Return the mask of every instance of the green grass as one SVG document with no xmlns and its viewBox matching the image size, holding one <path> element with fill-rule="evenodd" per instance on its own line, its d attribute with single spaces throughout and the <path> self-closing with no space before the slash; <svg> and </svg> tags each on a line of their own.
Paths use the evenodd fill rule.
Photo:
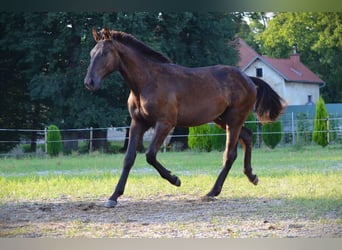
<svg viewBox="0 0 342 250">
<path fill-rule="evenodd" d="M 342 160 L 341 146 L 324 148 L 318 147 L 309 147 L 298 150 L 291 148 L 279 148 L 274 150 L 262 149 L 257 149 L 253 151 L 252 163 L 254 171 L 259 176 L 260 184 L 255 187 L 248 183 L 247 179 L 242 173 L 242 152 L 239 150 L 239 155 L 224 185 L 221 196 L 232 198 L 254 198 L 275 199 L 279 198 L 296 199 L 300 201 L 319 199 L 326 199 L 330 205 L 341 206 L 342 192 L 341 178 Z M 111 194 L 121 172 L 124 154 L 104 155 L 95 153 L 91 155 L 71 156 L 52 158 L 32 158 L 16 159 L 12 158 L 0 159 L 0 202 L 20 201 L 24 200 L 29 201 L 52 199 L 58 199 L 62 197 L 68 197 L 79 199 L 106 197 Z M 161 179 L 155 170 L 145 162 L 144 154 L 139 154 L 128 180 L 125 195 L 138 199 L 143 199 L 150 196 L 163 194 L 200 196 L 206 194 L 212 186 L 221 168 L 222 152 L 203 153 L 199 152 L 168 152 L 158 154 L 159 160 L 170 170 L 181 178 L 182 186 L 178 188 Z"/>
</svg>

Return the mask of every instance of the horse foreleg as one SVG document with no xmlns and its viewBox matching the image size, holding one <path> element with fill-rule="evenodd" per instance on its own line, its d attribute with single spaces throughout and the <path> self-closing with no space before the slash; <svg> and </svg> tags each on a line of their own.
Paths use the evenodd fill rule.
<svg viewBox="0 0 342 250">
<path fill-rule="evenodd" d="M 255 185 L 259 184 L 258 183 L 258 177 L 252 173 L 251 161 L 252 145 L 252 131 L 244 127 L 242 127 L 240 132 L 239 139 L 244 151 L 244 163 L 243 170 L 244 174 L 248 177 L 249 181 Z"/>
<path fill-rule="evenodd" d="M 105 207 L 115 207 L 117 203 L 117 198 L 123 194 L 129 173 L 134 163 L 136 156 L 138 147 L 142 144 L 143 135 L 148 128 L 148 127 L 135 121 L 136 120 L 132 120 L 130 128 L 128 148 L 125 157 L 122 172 L 119 180 L 114 192 L 107 202 L 105 203 Z"/>
<path fill-rule="evenodd" d="M 172 184 L 176 186 L 180 186 L 181 182 L 179 178 L 175 175 L 171 175 L 171 172 L 165 168 L 157 161 L 156 157 L 157 153 L 165 139 L 173 127 L 174 126 L 168 125 L 170 124 L 158 122 L 155 127 L 154 134 L 152 138 L 152 140 L 147 152 L 146 153 L 146 161 L 151 165 L 157 170 L 161 177 L 167 180 Z"/>
<path fill-rule="evenodd" d="M 237 144 L 238 138 L 240 131 L 241 126 L 235 125 L 237 126 L 230 126 L 226 125 L 226 147 L 225 151 L 223 155 L 223 167 L 213 187 L 210 192 L 205 196 L 207 197 L 211 197 L 218 196 L 220 193 L 222 189 L 225 180 L 230 170 L 233 163 L 237 157 Z"/>
</svg>

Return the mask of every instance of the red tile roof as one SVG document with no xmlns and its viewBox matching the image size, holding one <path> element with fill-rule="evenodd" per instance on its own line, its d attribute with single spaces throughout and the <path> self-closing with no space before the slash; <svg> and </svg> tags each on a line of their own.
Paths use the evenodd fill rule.
<svg viewBox="0 0 342 250">
<path fill-rule="evenodd" d="M 247 44 L 243 39 L 239 39 L 239 47 L 240 60 L 238 65 L 241 70 L 245 69 L 256 60 L 258 59 L 262 61 L 274 70 L 279 74 L 287 81 L 301 82 L 320 83 L 324 82 L 316 75 L 304 65 L 300 62 L 300 58 L 299 54 L 291 55 L 289 59 L 284 59 L 272 58 L 260 55 L 256 52 L 249 46 Z"/>
<path fill-rule="evenodd" d="M 240 37 L 238 44 L 239 52 L 240 56 L 240 60 L 238 64 L 238 67 L 241 69 L 245 68 L 250 62 L 258 56 L 258 53 L 252 48 L 242 39 Z"/>
</svg>

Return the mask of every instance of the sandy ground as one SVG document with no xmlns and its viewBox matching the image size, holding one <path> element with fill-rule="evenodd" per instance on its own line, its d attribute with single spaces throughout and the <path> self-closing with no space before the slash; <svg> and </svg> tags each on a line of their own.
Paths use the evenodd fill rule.
<svg viewBox="0 0 342 250">
<path fill-rule="evenodd" d="M 221 198 L 211 201 L 203 201 L 200 197 L 178 196 L 164 196 L 155 196 L 148 199 L 137 200 L 129 197 L 121 198 L 117 207 L 110 209 L 103 207 L 104 200 L 75 201 L 67 197 L 62 197 L 58 200 L 30 202 L 4 203 L 0 206 L 0 237 L 56 237 L 60 238 L 79 237 L 89 237 L 93 238 L 104 237 L 137 238 L 172 238 L 176 237 L 187 238 L 254 238 L 265 237 L 288 238 L 313 238 L 342 237 L 342 230 L 341 211 L 324 211 L 322 216 L 316 216 L 314 208 L 293 211 L 291 207 L 291 201 L 278 199 L 274 200 L 252 199 L 227 199 Z"/>
</svg>

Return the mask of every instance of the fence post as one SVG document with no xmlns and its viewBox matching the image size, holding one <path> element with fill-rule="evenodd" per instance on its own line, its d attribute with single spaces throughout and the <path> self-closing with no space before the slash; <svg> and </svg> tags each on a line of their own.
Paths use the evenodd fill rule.
<svg viewBox="0 0 342 250">
<path fill-rule="evenodd" d="M 330 143 L 330 128 L 329 115 L 327 118 L 327 122 L 326 120 L 327 124 L 327 142 L 329 146 Z"/>
<path fill-rule="evenodd" d="M 295 113 L 291 112 L 291 123 L 292 137 L 292 144 L 295 145 L 295 126 L 294 121 L 295 123 L 294 118 L 294 114 Z"/>
<path fill-rule="evenodd" d="M 47 155 L 47 129 L 45 126 L 44 130 L 44 134 L 45 148 L 45 152 Z"/>
<path fill-rule="evenodd" d="M 92 151 L 93 136 L 93 129 L 94 128 L 90 127 L 90 134 L 89 149 L 89 153 L 93 152 Z"/>
</svg>

